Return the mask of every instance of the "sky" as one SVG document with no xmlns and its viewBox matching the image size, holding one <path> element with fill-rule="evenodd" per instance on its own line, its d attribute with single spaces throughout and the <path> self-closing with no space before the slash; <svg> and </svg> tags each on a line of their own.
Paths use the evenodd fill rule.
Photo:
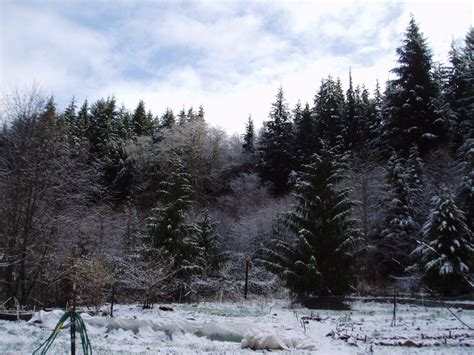
<svg viewBox="0 0 474 355">
<path fill-rule="evenodd" d="M 242 133 L 250 114 L 258 127 L 266 119 L 278 88 L 282 86 L 291 109 L 299 101 L 312 103 L 322 79 L 328 76 L 339 77 L 346 89 L 350 68 L 354 84 L 364 84 L 372 90 L 377 79 L 383 84 L 389 77 L 389 70 L 396 65 L 396 49 L 400 44 L 412 13 L 433 50 L 434 61 L 446 62 L 451 42 L 461 44 L 469 28 L 473 24 L 474 6 L 472 1 L 416 1 L 406 2 L 384 1 L 288 1 L 279 0 L 257 1 L 204 0 L 194 1 L 53 0 L 21 1 L 0 0 L 0 89 L 2 95 L 37 84 L 46 95 L 53 95 L 61 109 L 73 98 L 81 104 L 84 99 L 94 101 L 101 97 L 114 96 L 119 104 L 133 110 L 141 99 L 154 114 L 161 115 L 168 107 L 177 112 L 183 108 L 204 106 L 207 122 L 231 133 Z"/>
</svg>

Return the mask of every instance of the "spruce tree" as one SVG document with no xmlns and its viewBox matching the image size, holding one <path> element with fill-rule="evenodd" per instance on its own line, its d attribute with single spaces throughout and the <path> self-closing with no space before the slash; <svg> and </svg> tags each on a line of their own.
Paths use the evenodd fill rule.
<svg viewBox="0 0 474 355">
<path fill-rule="evenodd" d="M 68 135 L 69 136 L 71 136 L 72 130 L 76 120 L 76 107 L 75 100 L 76 99 L 72 98 L 70 104 L 69 104 L 61 115 L 60 120 L 63 127 Z"/>
<path fill-rule="evenodd" d="M 199 250 L 199 256 L 197 259 L 201 267 L 204 274 L 211 275 L 219 271 L 225 259 L 225 255 L 220 250 L 220 235 L 215 232 L 215 225 L 211 220 L 207 212 L 205 212 L 201 218 L 196 222 L 192 226 L 191 234 Z"/>
<path fill-rule="evenodd" d="M 136 136 L 151 135 L 153 132 L 154 123 L 153 125 L 153 117 L 150 113 L 146 114 L 145 105 L 143 101 L 144 100 L 140 100 L 132 116 L 131 121 L 131 126 L 133 131 Z"/>
<path fill-rule="evenodd" d="M 294 211 L 288 214 L 285 223 L 288 229 L 292 233 L 294 240 L 277 240 L 272 247 L 263 250 L 262 263 L 272 271 L 277 273 L 285 280 L 288 287 L 298 295 L 316 295 L 320 296 L 335 295 L 342 295 L 350 291 L 351 284 L 353 280 L 353 256 L 351 252 L 357 237 L 357 231 L 353 229 L 354 221 L 350 218 L 353 205 L 348 196 L 350 190 L 337 187 L 343 178 L 337 156 L 333 149 L 328 148 L 322 142 L 319 154 L 313 155 L 314 162 L 305 166 L 300 179 L 296 184 L 294 196 L 296 200 Z"/>
<path fill-rule="evenodd" d="M 440 125 L 433 106 L 433 100 L 438 96 L 438 89 L 433 79 L 431 53 L 421 32 L 412 16 L 406 31 L 402 46 L 397 49 L 399 66 L 391 70 L 397 77 L 388 83 L 384 107 L 384 127 L 383 132 L 385 143 L 404 156 L 408 156 L 408 149 L 415 144 L 419 146 L 422 155 L 434 148 L 443 137 L 444 133 L 442 125 Z"/>
<path fill-rule="evenodd" d="M 385 222 L 384 227 L 381 233 L 381 239 L 377 244 L 377 249 L 375 253 L 378 271 L 382 276 L 402 274 L 409 265 L 409 256 L 410 252 L 413 248 L 419 228 L 416 218 L 417 213 L 413 204 L 413 198 L 417 195 L 418 191 L 412 187 L 413 180 L 410 176 L 406 167 L 406 160 L 400 157 L 394 152 L 388 163 L 387 174 L 388 183 L 391 187 L 387 201 Z"/>
<path fill-rule="evenodd" d="M 314 100 L 314 106 L 313 111 L 315 122 L 315 127 L 317 134 L 316 139 L 320 138 L 326 141 L 330 147 L 333 147 L 340 142 L 340 138 L 346 130 L 344 120 L 345 100 L 340 81 L 336 79 L 336 82 L 330 75 L 328 78 L 322 81 L 320 88 Z"/>
<path fill-rule="evenodd" d="M 474 229 L 474 138 L 468 138 L 458 150 L 457 154 L 458 170 L 461 178 L 461 182 L 458 188 L 457 195 L 460 207 L 465 211 L 468 225 L 471 229 Z"/>
<path fill-rule="evenodd" d="M 259 143 L 259 167 L 262 178 L 273 183 L 275 193 L 279 194 L 287 192 L 290 186 L 289 181 L 289 175 L 293 168 L 292 124 L 288 107 L 284 98 L 283 90 L 280 86 L 277 93 L 276 100 L 273 104 L 269 116 L 269 120 L 265 122 Z"/>
<path fill-rule="evenodd" d="M 295 159 L 298 169 L 304 165 L 310 163 L 311 159 L 317 148 L 317 144 L 315 124 L 313 114 L 307 102 L 303 109 L 297 107 L 294 111 L 295 146 Z"/>
<path fill-rule="evenodd" d="M 160 122 L 160 127 L 163 128 L 172 128 L 176 122 L 176 119 L 172 110 L 168 108 L 167 108 L 165 112 L 162 116 Z"/>
<path fill-rule="evenodd" d="M 242 144 L 242 148 L 245 152 L 249 154 L 253 154 L 255 150 L 255 145 L 254 147 L 255 139 L 255 133 L 253 120 L 251 116 L 249 116 L 248 121 L 246 126 L 246 130 L 245 134 L 243 138 L 244 139 L 244 143 Z"/>
<path fill-rule="evenodd" d="M 457 149 L 469 138 L 474 138 L 474 123 L 472 118 L 474 115 L 474 28 L 470 28 L 465 39 L 464 48 L 458 49 L 453 45 L 450 53 L 451 69 L 448 82 L 448 99 L 451 107 L 455 113 L 455 123 L 453 141 L 454 148 Z"/>
<path fill-rule="evenodd" d="M 153 208 L 151 215 L 147 220 L 147 224 L 146 243 L 149 247 L 146 257 L 152 258 L 158 255 L 163 255 L 174 260 L 174 265 L 179 275 L 184 278 L 202 269 L 198 259 L 200 254 L 198 245 L 195 238 L 192 235 L 192 226 L 185 221 L 193 203 L 192 198 L 193 192 L 190 183 L 190 176 L 186 173 L 183 165 L 179 160 L 175 160 L 170 163 L 170 172 L 168 177 L 161 184 L 162 188 L 158 191 L 161 198 L 161 204 L 157 207 Z"/>
<path fill-rule="evenodd" d="M 75 137 L 80 138 L 87 138 L 87 132 L 89 128 L 90 123 L 90 119 L 88 103 L 87 100 L 85 100 L 79 111 L 77 115 L 77 121 L 76 121 L 74 133 Z"/>
<path fill-rule="evenodd" d="M 470 279 L 474 254 L 474 248 L 472 232 L 466 224 L 464 213 L 456 206 L 453 195 L 444 189 L 442 196 L 436 196 L 433 200 L 433 207 L 427 220 L 423 227 L 423 239 L 412 254 L 418 257 L 423 271 L 423 280 L 429 288 L 442 292 L 445 296 L 469 290 L 473 286 Z"/>
</svg>

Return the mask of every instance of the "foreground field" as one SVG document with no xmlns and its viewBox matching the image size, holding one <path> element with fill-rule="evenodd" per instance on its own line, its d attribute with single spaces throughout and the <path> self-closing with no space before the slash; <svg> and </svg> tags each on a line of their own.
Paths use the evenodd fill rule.
<svg viewBox="0 0 474 355">
<path fill-rule="evenodd" d="M 447 308 L 430 308 L 414 305 L 398 305 L 396 318 L 393 326 L 393 304 L 353 302 L 351 310 L 337 311 L 317 311 L 291 306 L 289 302 L 280 300 L 228 303 L 171 304 L 173 311 L 160 311 L 157 306 L 150 310 L 142 310 L 139 305 L 120 305 L 115 307 L 115 318 L 84 316 L 94 354 L 154 353 L 161 352 L 193 353 L 200 352 L 224 353 L 249 352 L 263 348 L 284 349 L 299 353 L 315 352 L 325 354 L 356 354 L 377 353 L 393 354 L 418 353 L 461 354 L 474 353 L 474 332 L 466 326 L 474 326 L 474 310 L 452 309 L 453 314 Z M 36 313 L 31 322 L 0 321 L 0 354 L 31 354 L 50 334 L 61 315 L 61 311 Z M 67 353 L 69 349 L 69 332 L 64 328 L 48 353 L 54 354 Z"/>
</svg>

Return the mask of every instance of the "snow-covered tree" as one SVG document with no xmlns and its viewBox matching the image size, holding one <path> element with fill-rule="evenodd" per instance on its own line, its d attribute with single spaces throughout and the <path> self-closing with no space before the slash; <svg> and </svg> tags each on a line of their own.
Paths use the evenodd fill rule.
<svg viewBox="0 0 474 355">
<path fill-rule="evenodd" d="M 163 128 L 172 128 L 176 122 L 176 119 L 174 114 L 172 110 L 168 108 L 167 108 L 165 112 L 161 117 L 160 122 L 160 127 Z"/>
<path fill-rule="evenodd" d="M 413 247 L 419 228 L 416 218 L 417 212 L 414 207 L 413 202 L 413 198 L 417 195 L 418 191 L 412 187 L 412 180 L 408 172 L 405 159 L 401 158 L 394 152 L 388 163 L 387 179 L 391 187 L 390 195 L 385 206 L 386 214 L 383 230 L 381 232 L 381 237 L 376 246 L 375 258 L 379 274 L 385 277 L 391 274 L 401 274 L 409 264 L 409 255 Z"/>
<path fill-rule="evenodd" d="M 174 266 L 180 270 L 180 274 L 183 276 L 199 271 L 201 268 L 196 259 L 199 255 L 199 250 L 195 238 L 192 237 L 190 224 L 186 223 L 186 218 L 193 202 L 192 197 L 193 192 L 190 183 L 190 176 L 186 173 L 182 164 L 178 159 L 171 162 L 170 176 L 161 183 L 162 188 L 160 192 L 163 205 L 153 209 L 150 217 L 147 218 L 145 243 L 150 247 L 149 250 L 145 250 L 145 259 L 154 259 L 156 252 L 174 260 Z"/>
<path fill-rule="evenodd" d="M 433 79 L 431 53 L 421 32 L 412 16 L 406 31 L 402 46 L 397 49 L 399 66 L 391 71 L 397 75 L 396 79 L 389 81 L 383 110 L 384 120 L 383 134 L 386 143 L 404 156 L 408 156 L 408 149 L 414 144 L 418 145 L 422 154 L 435 147 L 442 137 L 444 127 L 434 111 L 433 101 L 438 94 L 438 89 Z"/>
<path fill-rule="evenodd" d="M 317 136 L 316 139 L 320 138 L 326 141 L 330 147 L 334 147 L 335 145 L 340 143 L 340 138 L 345 130 L 344 114 L 345 106 L 345 102 L 343 90 L 339 79 L 335 80 L 330 76 L 326 79 L 322 80 L 319 90 L 314 100 L 314 106 L 313 111 L 315 122 L 315 127 Z"/>
<path fill-rule="evenodd" d="M 461 182 L 457 192 L 460 205 L 466 213 L 468 226 L 472 229 L 474 228 L 474 137 L 466 140 L 458 150 L 458 171 L 461 178 Z"/>
<path fill-rule="evenodd" d="M 433 198 L 433 206 L 428 219 L 423 226 L 423 240 L 419 242 L 419 246 L 413 251 L 413 255 L 417 256 L 422 267 L 424 282 L 431 288 L 439 291 L 446 295 L 464 291 L 473 285 L 470 279 L 474 252 L 474 246 L 472 238 L 472 232 L 466 224 L 464 214 L 456 205 L 452 194 L 445 190 L 442 195 Z"/>
<path fill-rule="evenodd" d="M 262 178 L 273 183 L 276 194 L 287 192 L 289 188 L 289 176 L 293 166 L 292 125 L 287 104 L 284 98 L 283 90 L 280 86 L 277 93 L 276 100 L 272 105 L 268 121 L 264 122 L 264 126 L 259 141 L 259 166 Z"/>
<path fill-rule="evenodd" d="M 343 178 L 338 160 L 334 152 L 322 143 L 320 153 L 314 155 L 314 162 L 304 167 L 301 177 L 295 188 L 296 205 L 293 211 L 288 214 L 285 223 L 293 238 L 289 240 L 275 240 L 271 248 L 267 248 L 262 251 L 263 255 L 262 262 L 270 270 L 280 275 L 292 291 L 300 295 L 310 294 L 317 295 L 342 295 L 350 290 L 354 275 L 352 268 L 353 257 L 351 253 L 358 233 L 353 227 L 355 222 L 350 217 L 353 205 L 352 201 L 348 198 L 349 190 L 337 188 Z"/>
<path fill-rule="evenodd" d="M 220 241 L 221 237 L 215 231 L 215 224 L 211 221 L 207 212 L 205 212 L 200 220 L 194 223 L 190 232 L 199 250 L 199 258 L 203 274 L 210 275 L 219 271 L 225 258 L 224 254 L 220 250 Z"/>
</svg>

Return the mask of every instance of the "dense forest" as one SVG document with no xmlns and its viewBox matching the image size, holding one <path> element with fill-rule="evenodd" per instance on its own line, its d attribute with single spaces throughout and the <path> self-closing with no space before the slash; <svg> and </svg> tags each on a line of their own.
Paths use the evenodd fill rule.
<svg viewBox="0 0 474 355">
<path fill-rule="evenodd" d="M 146 307 L 159 300 L 192 300 L 214 297 L 233 299 L 242 296 L 246 265 L 250 265 L 249 293 L 263 295 L 289 290 L 294 297 L 379 293 L 393 286 L 408 292 L 427 291 L 445 296 L 472 294 L 474 258 L 473 229 L 474 203 L 474 30 L 470 28 L 462 45 L 453 44 L 448 63 L 435 63 L 426 39 L 412 17 L 396 53 L 398 62 L 383 90 L 378 83 L 374 92 L 351 81 L 345 91 L 339 79 L 329 76 L 322 81 L 312 103 L 300 103 L 290 109 L 280 86 L 263 127 L 257 131 L 250 116 L 243 136 L 228 136 L 223 130 L 208 126 L 203 107 L 153 114 L 141 100 L 133 111 L 118 106 L 113 96 L 79 104 L 75 99 L 61 112 L 52 97 L 46 97 L 36 88 L 6 96 L 2 104 L 3 128 L 0 135 L 0 299 L 17 298 L 22 305 L 66 306 L 74 282 L 82 304 L 99 306 L 112 298 L 125 302 L 139 299 Z"/>
</svg>

